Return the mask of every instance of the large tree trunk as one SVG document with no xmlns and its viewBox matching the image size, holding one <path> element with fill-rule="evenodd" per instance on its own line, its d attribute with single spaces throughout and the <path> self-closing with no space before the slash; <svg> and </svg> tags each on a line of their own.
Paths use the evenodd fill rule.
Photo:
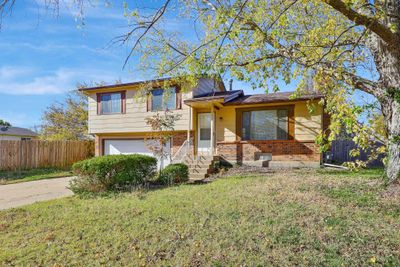
<svg viewBox="0 0 400 267">
<path fill-rule="evenodd" d="M 383 114 L 385 118 L 386 125 L 388 134 L 387 153 L 387 157 L 388 159 L 386 167 L 386 175 L 390 183 L 400 183 L 400 103 L 396 99 L 387 97 L 389 98 L 381 103 L 382 107 Z M 400 98 L 400 92 L 399 95 Z"/>
<path fill-rule="evenodd" d="M 400 49 L 392 49 L 374 34 L 372 34 L 368 44 L 373 55 L 374 56 L 375 64 L 380 75 L 379 84 L 380 86 L 373 93 L 377 98 L 381 105 L 383 115 L 385 120 L 385 124 L 388 136 L 387 151 L 387 156 L 388 160 L 386 168 L 386 175 L 391 183 L 400 183 Z"/>
<path fill-rule="evenodd" d="M 400 46 L 397 41 L 391 43 L 387 43 L 380 38 L 376 33 L 371 33 L 367 41 L 367 45 L 373 55 L 376 67 L 380 75 L 379 82 L 379 88 L 370 93 L 376 96 L 380 103 L 385 121 L 386 130 L 388 135 L 387 152 L 387 156 L 386 175 L 390 183 L 400 183 Z M 386 14 L 392 14 L 389 16 L 385 16 L 380 22 L 386 26 L 390 25 L 400 27 L 400 0 L 388 0 L 379 3 Z M 399 40 L 400 31 L 397 31 L 395 40 Z"/>
<path fill-rule="evenodd" d="M 400 183 L 400 57 L 399 53 L 389 52 L 384 44 L 380 43 L 374 52 L 376 66 L 380 74 L 380 86 L 375 95 L 378 99 L 381 105 L 382 111 L 385 121 L 386 130 L 388 135 L 387 152 L 387 157 L 388 159 L 386 167 L 386 175 L 391 183 Z"/>
</svg>

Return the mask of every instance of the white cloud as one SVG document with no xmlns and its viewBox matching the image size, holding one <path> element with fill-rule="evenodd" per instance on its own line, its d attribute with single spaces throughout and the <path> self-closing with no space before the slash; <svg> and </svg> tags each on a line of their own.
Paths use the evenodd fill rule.
<svg viewBox="0 0 400 267">
<path fill-rule="evenodd" d="M 21 77 L 21 75 L 25 75 L 28 74 L 33 71 L 31 68 L 26 67 L 8 66 L 3 66 L 1 67 L 0 68 L 0 81 Z"/>
<path fill-rule="evenodd" d="M 84 1 L 81 6 L 75 1 L 60 1 L 58 6 L 54 5 L 50 1 L 46 0 L 35 0 L 33 5 L 31 11 L 35 12 L 39 12 L 39 14 L 61 16 L 66 16 L 79 18 L 82 11 L 84 19 L 105 19 L 126 20 L 124 16 L 124 11 L 122 2 L 117 4 L 101 4 L 101 1 Z"/>
<path fill-rule="evenodd" d="M 105 44 L 104 47 L 91 47 L 87 45 L 79 44 L 69 44 L 47 43 L 40 43 L 40 45 L 36 45 L 32 43 L 28 42 L 20 42 L 16 43 L 8 42 L 2 42 L 0 45 L 0 49 L 4 52 L 12 53 L 16 50 L 24 49 L 24 51 L 32 51 L 42 53 L 76 53 L 84 51 L 90 53 L 97 55 L 105 56 L 118 59 L 118 51 L 112 50 L 112 47 L 107 47 Z"/>
<path fill-rule="evenodd" d="M 81 82 L 85 82 L 89 83 L 94 81 L 97 82 L 103 81 L 112 83 L 119 78 L 118 73 L 111 73 L 105 70 L 97 70 L 73 69 L 61 68 L 53 72 L 46 74 L 40 74 L 38 70 L 34 71 L 31 69 L 27 69 L 10 66 L 5 66 L 0 69 L 0 93 L 19 95 L 29 95 L 52 94 L 58 94 L 75 89 L 77 83 Z M 29 77 L 24 76 L 29 73 Z"/>
</svg>

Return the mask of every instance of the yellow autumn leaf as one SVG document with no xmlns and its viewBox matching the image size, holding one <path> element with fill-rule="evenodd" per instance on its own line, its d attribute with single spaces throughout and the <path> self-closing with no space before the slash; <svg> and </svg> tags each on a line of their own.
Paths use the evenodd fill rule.
<svg viewBox="0 0 400 267">
<path fill-rule="evenodd" d="M 369 259 L 370 263 L 376 263 L 376 257 L 374 256 Z"/>
</svg>

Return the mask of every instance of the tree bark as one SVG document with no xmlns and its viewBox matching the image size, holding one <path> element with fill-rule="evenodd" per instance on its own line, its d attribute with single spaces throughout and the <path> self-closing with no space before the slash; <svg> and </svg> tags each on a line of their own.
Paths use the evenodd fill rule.
<svg viewBox="0 0 400 267">
<path fill-rule="evenodd" d="M 376 67 L 380 75 L 379 86 L 374 93 L 380 103 L 385 121 L 386 130 L 388 135 L 387 152 L 387 156 L 386 175 L 390 183 L 400 183 L 400 52 L 389 51 L 388 46 L 381 39 L 371 36 L 370 48 L 375 60 Z"/>
<path fill-rule="evenodd" d="M 384 117 L 388 140 L 387 147 L 387 156 L 386 175 L 390 183 L 400 183 L 400 46 L 398 42 L 389 42 L 393 39 L 400 40 L 400 31 L 392 32 L 393 37 L 389 39 L 384 39 L 379 32 L 370 28 L 372 31 L 366 43 L 370 50 L 374 59 L 375 64 L 380 76 L 378 83 L 380 85 L 371 93 L 377 98 L 381 105 L 382 111 Z M 379 22 L 389 28 L 389 25 L 394 25 L 400 27 L 400 0 L 387 0 L 383 2 L 378 2 L 387 15 Z"/>
<path fill-rule="evenodd" d="M 387 156 L 386 175 L 390 183 L 400 183 L 400 69 L 395 73 L 392 72 L 397 68 L 393 68 L 393 65 L 386 65 L 380 67 L 381 81 L 384 85 L 384 94 L 380 93 L 376 95 L 381 104 L 382 112 L 384 117 L 387 135 L 388 139 L 387 144 Z M 397 61 L 399 65 L 400 63 L 399 57 Z"/>
<path fill-rule="evenodd" d="M 388 135 L 387 152 L 387 156 L 386 175 L 390 183 L 400 183 L 400 104 L 395 100 L 397 99 L 389 98 L 381 103 L 382 109 L 386 124 Z"/>
</svg>

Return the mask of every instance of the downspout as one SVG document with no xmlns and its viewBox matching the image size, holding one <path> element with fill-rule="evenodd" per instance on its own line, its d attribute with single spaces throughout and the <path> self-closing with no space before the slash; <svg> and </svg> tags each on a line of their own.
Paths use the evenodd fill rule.
<svg viewBox="0 0 400 267">
<path fill-rule="evenodd" d="M 187 143 L 189 147 L 188 148 L 188 154 L 191 154 L 191 145 L 190 138 L 191 138 L 190 134 L 192 126 L 192 108 L 190 105 L 188 110 L 189 116 L 188 122 L 187 137 Z"/>
</svg>

